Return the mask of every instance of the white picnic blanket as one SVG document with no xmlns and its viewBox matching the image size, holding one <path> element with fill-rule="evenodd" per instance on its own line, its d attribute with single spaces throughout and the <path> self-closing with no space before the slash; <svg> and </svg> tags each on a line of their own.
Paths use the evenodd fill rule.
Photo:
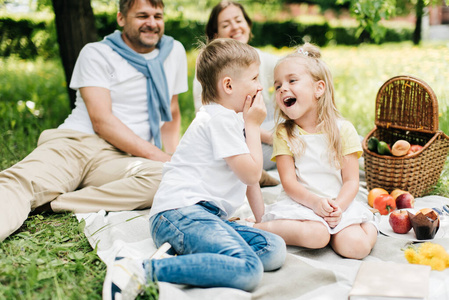
<svg viewBox="0 0 449 300">
<path fill-rule="evenodd" d="M 159 300 L 183 299 L 199 300 L 203 299 L 212 300 L 241 300 L 252 299 L 269 300 L 338 299 L 347 299 L 361 261 L 339 257 L 329 246 L 319 250 L 313 250 L 289 246 L 285 264 L 281 269 L 273 272 L 266 272 L 258 288 L 251 293 L 231 288 L 196 288 L 188 286 L 159 282 Z M 81 222 L 85 222 L 84 232 L 92 247 L 97 249 L 98 257 L 108 265 L 113 261 L 116 256 L 126 256 L 145 259 L 149 257 L 156 249 L 150 236 L 148 216 L 149 210 L 133 211 L 109 212 L 101 211 L 97 213 L 76 214 L 77 219 Z M 412 242 L 401 236 L 396 235 L 386 236 L 380 233 L 376 244 L 370 255 L 363 260 L 368 261 L 390 261 L 400 263 L 408 263 L 403 254 L 403 249 Z M 430 300 L 449 299 L 449 268 L 444 271 L 432 271 L 430 283 Z M 432 241 L 443 246 L 449 252 L 449 217 L 442 217 L 439 235 Z M 416 207 L 441 207 L 445 204 L 449 204 L 449 199 L 437 196 L 428 196 L 416 199 Z M 269 204 L 274 202 L 280 191 L 281 186 L 262 188 L 265 203 Z M 243 219 L 251 215 L 250 206 L 246 204 L 234 215 Z M 366 203 L 367 192 L 362 183 L 356 200 Z M 269 172 L 272 176 L 277 177 L 277 172 Z"/>
</svg>

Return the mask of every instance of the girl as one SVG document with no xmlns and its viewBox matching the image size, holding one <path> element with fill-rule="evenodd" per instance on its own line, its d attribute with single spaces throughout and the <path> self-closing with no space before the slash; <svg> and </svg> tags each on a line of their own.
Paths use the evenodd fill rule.
<svg viewBox="0 0 449 300">
<path fill-rule="evenodd" d="M 311 248 L 321 248 L 330 243 L 335 252 L 344 257 L 361 259 L 369 254 L 377 239 L 377 229 L 371 212 L 361 204 L 353 201 L 358 191 L 359 181 L 358 159 L 362 152 L 359 137 L 353 125 L 342 118 L 335 105 L 332 78 L 327 65 L 320 59 L 321 55 L 317 47 L 306 43 L 302 48 L 279 61 L 274 72 L 278 123 L 274 137 L 273 158 L 276 162 L 283 188 L 279 201 L 268 207 L 261 223 L 255 223 L 255 227 L 275 233 L 283 237 L 287 244 Z"/>
</svg>

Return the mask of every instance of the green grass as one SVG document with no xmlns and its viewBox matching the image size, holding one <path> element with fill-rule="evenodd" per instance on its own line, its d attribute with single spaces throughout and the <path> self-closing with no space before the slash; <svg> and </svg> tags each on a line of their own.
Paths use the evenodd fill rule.
<svg viewBox="0 0 449 300">
<path fill-rule="evenodd" d="M 40 133 L 45 129 L 57 127 L 66 118 L 70 111 L 65 84 L 64 74 L 61 65 L 58 61 L 46 61 L 39 59 L 35 61 L 25 61 L 13 58 L 6 59 L 0 58 L 0 65 L 0 169 L 6 168 L 22 159 L 26 155 L 35 147 Z"/>
<path fill-rule="evenodd" d="M 102 284 L 105 276 L 105 267 L 87 241 L 82 231 L 83 222 L 79 224 L 71 214 L 45 214 L 30 216 L 20 230 L 0 245 L 0 299 L 101 299 Z"/>
<path fill-rule="evenodd" d="M 100 261 L 83 234 L 77 221 L 71 214 L 45 214 L 31 216 L 17 233 L 0 244 L 0 299 L 100 299 L 105 270 L 105 264 Z M 449 76 L 449 43 L 425 43 L 418 48 L 408 43 L 381 45 L 362 45 L 358 47 L 329 47 L 322 49 L 324 59 L 332 70 L 335 82 L 337 106 L 344 116 L 353 123 L 361 135 L 366 135 L 374 126 L 374 103 L 376 94 L 381 85 L 391 77 L 402 74 L 415 76 L 424 80 L 434 89 L 439 101 L 440 119 L 440 129 L 449 134 L 449 92 L 446 81 Z M 44 129 L 56 127 L 66 118 L 70 111 L 64 83 L 64 75 L 60 62 L 52 60 L 23 61 L 15 58 L 7 59 L 0 59 L 0 170 L 8 167 L 20 160 L 35 148 L 38 136 Z M 187 128 L 194 116 L 194 112 L 191 88 L 197 51 L 190 51 L 188 55 L 190 92 L 180 95 L 179 101 L 182 113 L 182 133 Z M 449 161 L 443 171 L 442 178 L 431 193 L 449 197 Z M 287 53 L 290 49 L 275 49 L 268 47 L 264 50 L 281 55 Z M 151 287 L 145 296 L 151 299 L 157 298 L 157 290 Z"/>
</svg>

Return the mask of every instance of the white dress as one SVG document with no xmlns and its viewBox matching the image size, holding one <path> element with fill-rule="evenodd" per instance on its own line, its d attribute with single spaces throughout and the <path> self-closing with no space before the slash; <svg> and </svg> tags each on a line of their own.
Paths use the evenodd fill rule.
<svg viewBox="0 0 449 300">
<path fill-rule="evenodd" d="M 327 142 L 323 134 L 299 135 L 299 130 L 295 127 L 295 136 L 304 140 L 305 144 L 305 151 L 300 157 L 294 156 L 295 166 L 297 178 L 300 183 L 310 191 L 321 197 L 336 198 L 342 186 L 342 182 L 341 171 L 329 163 L 327 152 Z M 354 200 L 343 213 L 341 222 L 334 228 L 330 228 L 326 221 L 321 217 L 315 214 L 313 210 L 293 200 L 283 190 L 278 198 L 277 202 L 267 206 L 265 214 L 262 219 L 262 223 L 277 219 L 311 220 L 323 223 L 328 229 L 330 234 L 335 234 L 344 228 L 354 224 L 358 224 L 366 222 L 372 222 L 376 226 L 373 213 L 361 203 Z M 288 142 L 288 146 L 292 149 L 292 145 Z"/>
</svg>

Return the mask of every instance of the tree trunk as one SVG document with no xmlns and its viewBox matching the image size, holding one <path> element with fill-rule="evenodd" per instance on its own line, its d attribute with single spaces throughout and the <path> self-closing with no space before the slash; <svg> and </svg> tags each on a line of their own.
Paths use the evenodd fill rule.
<svg viewBox="0 0 449 300">
<path fill-rule="evenodd" d="M 418 0 L 416 6 L 416 21 L 415 28 L 413 36 L 413 42 L 415 45 L 419 45 L 421 41 L 422 35 L 422 20 L 424 12 L 424 0 Z"/>
<path fill-rule="evenodd" d="M 91 5 L 90 0 L 52 0 L 53 7 L 55 15 L 55 22 L 60 54 L 65 74 L 70 102 L 71 107 L 74 107 L 76 95 L 74 91 L 69 88 L 70 81 L 76 60 L 82 47 L 87 43 L 97 41 L 98 38 L 93 11 Z"/>
</svg>

